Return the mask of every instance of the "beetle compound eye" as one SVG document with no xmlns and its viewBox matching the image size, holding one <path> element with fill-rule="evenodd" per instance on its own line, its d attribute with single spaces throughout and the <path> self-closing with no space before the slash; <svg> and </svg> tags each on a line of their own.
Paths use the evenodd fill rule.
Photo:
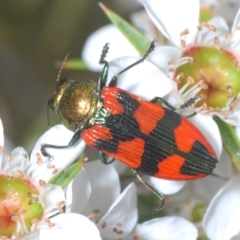
<svg viewBox="0 0 240 240">
<path fill-rule="evenodd" d="M 51 110 L 55 111 L 54 108 L 54 98 L 50 98 L 48 101 L 48 106 Z"/>
<path fill-rule="evenodd" d="M 70 80 L 67 78 L 60 78 L 62 79 L 57 79 L 56 83 L 56 87 L 60 87 L 68 81 Z"/>
</svg>

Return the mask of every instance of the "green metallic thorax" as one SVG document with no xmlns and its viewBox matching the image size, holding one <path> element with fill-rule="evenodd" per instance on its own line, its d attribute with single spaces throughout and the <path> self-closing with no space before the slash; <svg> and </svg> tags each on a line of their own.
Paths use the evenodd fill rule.
<svg viewBox="0 0 240 240">
<path fill-rule="evenodd" d="M 70 130 L 74 132 L 89 123 L 89 121 L 93 119 L 94 114 L 98 108 L 99 96 L 97 89 L 97 84 L 90 80 L 67 80 L 64 84 L 58 87 L 53 97 L 54 110 L 57 114 L 62 124 Z"/>
</svg>

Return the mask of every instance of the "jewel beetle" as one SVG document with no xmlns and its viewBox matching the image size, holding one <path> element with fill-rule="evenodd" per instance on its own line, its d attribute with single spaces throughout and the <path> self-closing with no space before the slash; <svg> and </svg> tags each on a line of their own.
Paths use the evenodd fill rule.
<svg viewBox="0 0 240 240">
<path fill-rule="evenodd" d="M 202 178 L 212 173 L 217 163 L 217 157 L 212 147 L 208 141 L 198 129 L 186 118 L 177 113 L 175 108 L 169 104 L 162 98 L 156 97 L 150 101 L 144 100 L 137 96 L 117 87 L 118 79 L 119 75 L 144 61 L 154 49 L 155 45 L 155 41 L 153 41 L 146 53 L 141 59 L 126 67 L 112 78 L 108 86 L 106 84 L 108 74 L 109 64 L 105 59 L 109 48 L 107 43 L 104 47 L 99 63 L 104 64 L 100 77 L 100 90 L 97 90 L 97 85 L 94 81 L 88 80 L 72 80 L 65 78 L 58 78 L 56 82 L 56 90 L 52 98 L 49 99 L 48 105 L 58 116 L 62 124 L 75 133 L 67 146 L 59 146 L 48 144 L 42 144 L 41 149 L 43 155 L 49 156 L 46 150 L 48 148 L 66 148 L 74 145 L 81 137 L 87 145 L 99 151 L 100 159 L 104 164 L 108 164 L 116 159 L 122 162 L 132 169 L 136 176 L 159 197 L 161 202 L 159 207 L 153 210 L 158 211 L 164 207 L 164 197 L 137 173 L 142 173 L 153 177 L 171 180 L 190 180 Z M 191 99 L 177 109 L 188 107 L 195 100 Z M 157 101 L 162 101 L 167 107 L 160 106 Z M 113 157 L 111 161 L 107 161 L 107 156 Z"/>
</svg>

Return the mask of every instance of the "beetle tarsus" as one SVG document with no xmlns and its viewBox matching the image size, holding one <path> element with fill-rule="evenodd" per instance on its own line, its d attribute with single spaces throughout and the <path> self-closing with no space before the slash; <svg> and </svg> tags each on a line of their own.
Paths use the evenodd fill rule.
<svg viewBox="0 0 240 240">
<path fill-rule="evenodd" d="M 160 199 L 160 203 L 158 207 L 152 209 L 152 213 L 155 213 L 163 209 L 164 207 L 164 200 L 165 200 L 164 196 L 160 193 L 149 183 L 141 177 L 135 169 L 132 169 L 133 173 L 136 175 L 140 182 L 141 182 L 147 187 Z"/>
</svg>

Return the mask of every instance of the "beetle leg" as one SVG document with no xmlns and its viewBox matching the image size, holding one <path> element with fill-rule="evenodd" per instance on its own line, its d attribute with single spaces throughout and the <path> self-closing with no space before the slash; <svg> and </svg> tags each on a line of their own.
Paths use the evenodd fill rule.
<svg viewBox="0 0 240 240">
<path fill-rule="evenodd" d="M 159 97 L 155 97 L 149 102 L 156 103 L 159 101 L 162 101 L 169 109 L 173 110 L 173 111 L 182 109 L 187 108 L 194 104 L 198 98 L 199 97 L 195 97 L 191 98 L 183 104 L 179 106 L 175 107 L 173 106 L 165 100 L 163 98 Z M 194 113 L 190 115 L 187 117 L 191 117 L 195 115 L 197 113 Z"/>
<path fill-rule="evenodd" d="M 101 56 L 99 62 L 100 64 L 104 64 L 104 66 L 100 75 L 100 92 L 106 85 L 106 81 L 107 81 L 109 65 L 107 61 L 106 62 L 105 58 L 108 52 L 109 48 L 109 44 L 107 43 L 106 43 L 103 48 Z"/>
<path fill-rule="evenodd" d="M 156 40 L 153 40 L 150 45 L 148 49 L 144 55 L 141 59 L 137 61 L 125 68 L 114 76 L 111 80 L 109 84 L 109 86 L 117 86 L 117 80 L 120 75 L 128 70 L 133 67 L 143 62 L 149 55 L 154 49 L 155 48 L 155 44 Z"/>
<path fill-rule="evenodd" d="M 160 97 L 155 97 L 149 102 L 156 103 L 159 101 L 162 101 L 168 108 L 174 111 L 176 110 L 176 108 L 172 106 L 172 105 L 162 98 Z"/>
<path fill-rule="evenodd" d="M 133 172 L 137 177 L 140 181 L 141 182 L 151 190 L 160 200 L 160 205 L 157 207 L 152 209 L 152 212 L 155 213 L 159 211 L 164 208 L 164 201 L 165 199 L 163 195 L 157 191 L 154 187 L 141 177 L 135 169 L 132 169 Z"/>
<path fill-rule="evenodd" d="M 103 153 L 100 151 L 99 152 L 99 156 L 102 163 L 106 165 L 113 163 L 115 160 L 113 157 L 110 161 L 107 161 L 107 155 Z"/>
<path fill-rule="evenodd" d="M 50 155 L 46 152 L 46 148 L 62 149 L 71 147 L 72 146 L 80 139 L 80 134 L 81 136 L 82 129 L 80 129 L 76 131 L 68 144 L 69 145 L 61 146 L 49 144 L 41 144 L 41 148 L 40 150 L 43 156 L 50 157 Z"/>
</svg>

